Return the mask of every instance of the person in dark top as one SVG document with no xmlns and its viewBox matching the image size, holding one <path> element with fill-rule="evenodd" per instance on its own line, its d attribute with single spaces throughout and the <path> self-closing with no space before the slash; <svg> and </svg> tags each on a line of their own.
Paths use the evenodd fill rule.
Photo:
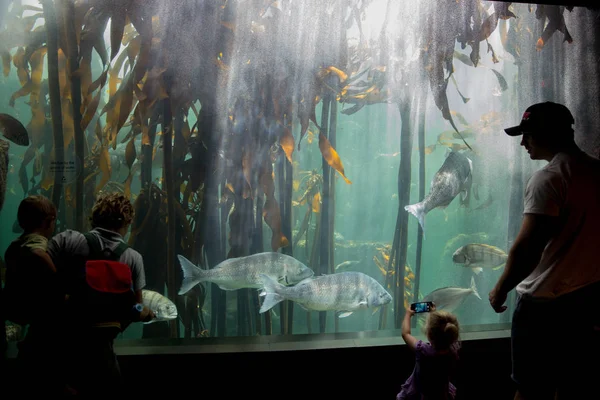
<svg viewBox="0 0 600 400">
<path fill-rule="evenodd" d="M 116 261 L 127 265 L 131 271 L 132 295 L 134 299 L 131 305 L 131 319 L 127 322 L 116 316 L 113 323 L 90 324 L 81 308 L 69 308 L 70 321 L 69 326 L 69 383 L 80 395 L 109 396 L 118 395 L 123 388 L 119 366 L 113 346 L 115 337 L 127 327 L 129 322 L 148 321 L 154 318 L 153 312 L 143 305 L 142 290 L 146 283 L 142 255 L 135 250 L 126 246 L 123 237 L 129 228 L 134 216 L 133 206 L 127 197 L 119 193 L 106 193 L 99 195 L 93 207 L 90 220 L 92 229 L 87 235 L 74 230 L 67 230 L 56 235 L 50 240 L 47 251 L 57 267 L 58 274 L 65 283 L 67 296 L 78 290 L 72 287 L 74 277 L 80 273 L 83 263 L 91 257 L 93 252 L 100 252 L 104 254 L 119 254 Z M 95 244 L 92 249 L 90 239 Z M 74 301 L 72 296 L 67 303 Z"/>
<path fill-rule="evenodd" d="M 17 220 L 24 233 L 10 244 L 5 253 L 6 271 L 6 280 L 3 292 L 3 305 L 6 320 L 27 328 L 26 336 L 18 345 L 18 364 L 20 369 L 18 383 L 19 391 L 30 394 L 42 393 L 47 394 L 61 394 L 66 390 L 60 362 L 62 345 L 61 321 L 64 302 L 64 295 L 58 282 L 55 266 L 46 251 L 48 240 L 54 231 L 57 212 L 55 207 L 50 200 L 43 196 L 33 195 L 22 200 L 17 210 Z"/>
</svg>

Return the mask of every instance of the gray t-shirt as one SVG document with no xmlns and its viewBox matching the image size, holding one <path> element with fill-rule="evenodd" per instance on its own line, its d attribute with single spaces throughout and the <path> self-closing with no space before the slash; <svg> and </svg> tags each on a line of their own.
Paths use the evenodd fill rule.
<svg viewBox="0 0 600 400">
<path fill-rule="evenodd" d="M 544 167 L 533 175 L 528 182 L 525 194 L 524 213 L 547 215 L 557 218 L 559 229 L 551 238 L 543 252 L 540 262 L 533 272 L 516 287 L 516 291 L 521 295 L 525 294 L 541 298 L 554 298 L 596 282 L 600 281 L 600 263 L 597 255 L 600 242 L 600 161 L 581 152 L 573 154 L 559 153 Z"/>
<path fill-rule="evenodd" d="M 90 251 L 85 237 L 82 233 L 72 230 L 67 230 L 54 236 L 48 243 L 47 251 L 53 260 L 58 269 L 65 265 L 69 265 L 76 260 L 89 255 Z M 131 248 L 127 248 L 118 261 L 126 264 L 131 268 L 133 285 L 135 291 L 143 289 L 146 283 L 142 254 Z M 90 232 L 98 237 L 102 250 L 108 248 L 113 252 L 123 240 L 122 236 L 115 232 L 100 228 L 96 228 L 90 231 Z"/>
</svg>

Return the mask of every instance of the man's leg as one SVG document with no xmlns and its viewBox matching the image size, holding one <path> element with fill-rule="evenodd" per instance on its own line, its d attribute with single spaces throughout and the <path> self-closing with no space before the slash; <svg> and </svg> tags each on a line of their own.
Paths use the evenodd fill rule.
<svg viewBox="0 0 600 400">
<path fill-rule="evenodd" d="M 519 297 L 513 317 L 511 335 L 512 371 L 512 378 L 517 386 L 517 393 L 514 399 L 525 400 L 554 400 L 556 388 L 556 378 L 555 374 L 556 358 L 555 347 L 562 345 L 556 341 L 556 317 L 553 313 L 551 304 L 540 302 L 524 297 Z"/>
</svg>

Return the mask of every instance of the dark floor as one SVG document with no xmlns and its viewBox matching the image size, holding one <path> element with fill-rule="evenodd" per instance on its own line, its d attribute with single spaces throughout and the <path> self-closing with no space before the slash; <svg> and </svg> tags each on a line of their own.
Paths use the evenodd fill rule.
<svg viewBox="0 0 600 400">
<path fill-rule="evenodd" d="M 410 374 L 414 365 L 414 356 L 405 345 L 355 346 L 306 350 L 286 350 L 284 341 L 279 350 L 261 351 L 222 352 L 219 344 L 204 349 L 202 353 L 177 354 L 179 347 L 175 346 L 168 350 L 175 354 L 157 354 L 166 348 L 121 349 L 120 364 L 127 386 L 128 397 L 136 399 L 156 398 L 177 399 L 197 398 L 202 399 L 368 399 L 394 399 L 401 385 Z M 510 377 L 510 342 L 507 337 L 481 340 L 464 340 L 461 352 L 461 362 L 454 382 L 458 389 L 457 400 L 475 399 L 498 400 L 512 399 L 514 391 Z M 11 381 L 10 370 L 2 375 L 3 386 Z M 0 392 L 7 392 L 0 387 Z"/>
<path fill-rule="evenodd" d="M 267 400 L 274 399 L 394 399 L 402 384 L 412 371 L 414 359 L 407 346 L 387 346 L 334 349 L 216 354 L 134 356 L 121 356 L 122 372 L 136 388 L 135 396 L 155 398 L 160 394 L 168 398 L 182 398 L 190 396 L 205 399 L 254 399 Z M 461 354 L 461 364 L 455 380 L 458 389 L 457 400 L 477 399 L 498 400 L 513 399 L 514 391 L 510 377 L 510 339 L 489 339 L 464 342 Z M 143 382 L 150 376 L 156 383 L 150 387 L 141 388 L 134 382 Z"/>
</svg>

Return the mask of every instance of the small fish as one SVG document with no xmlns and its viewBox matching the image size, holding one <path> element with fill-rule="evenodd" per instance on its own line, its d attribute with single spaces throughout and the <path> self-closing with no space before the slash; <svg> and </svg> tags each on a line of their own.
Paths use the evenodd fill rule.
<svg viewBox="0 0 600 400">
<path fill-rule="evenodd" d="M 223 290 L 235 290 L 243 288 L 262 288 L 262 282 L 259 275 L 264 274 L 279 282 L 283 282 L 287 285 L 292 285 L 313 276 L 314 272 L 301 262 L 290 256 L 275 252 L 264 252 L 242 257 L 226 259 L 212 269 L 204 270 L 196 266 L 182 255 L 178 255 L 184 277 L 182 284 L 178 294 L 181 295 L 186 293 L 200 282 L 211 282 L 216 284 Z"/>
<path fill-rule="evenodd" d="M 436 208 L 446 208 L 460 192 L 463 203 L 466 200 L 472 183 L 472 161 L 461 153 L 452 150 L 447 156 L 443 164 L 436 173 L 431 183 L 430 191 L 423 201 L 412 205 L 404 206 L 405 210 L 412 213 L 418 220 L 424 232 L 424 219 L 426 214 L 430 211 Z"/>
<path fill-rule="evenodd" d="M 421 301 L 432 301 L 436 306 L 436 310 L 446 310 L 444 311 L 452 312 L 462 304 L 471 293 L 481 300 L 481 298 L 476 288 L 474 278 L 471 276 L 471 285 L 469 288 L 453 287 L 445 287 L 437 289 L 425 296 Z"/>
<path fill-rule="evenodd" d="M 345 268 L 351 265 L 359 263 L 361 261 L 345 261 L 339 264 L 335 267 L 335 270 L 337 270 L 340 268 Z"/>
<path fill-rule="evenodd" d="M 303 280 L 294 286 L 287 287 L 280 284 L 267 275 L 261 275 L 264 287 L 260 295 L 265 297 L 259 313 L 265 312 L 284 300 L 292 300 L 307 310 L 324 311 L 336 311 L 336 315 L 340 318 L 347 317 L 358 309 L 374 308 L 374 313 L 379 307 L 391 302 L 392 297 L 376 280 L 365 274 L 358 272 L 342 272 Z"/>
<path fill-rule="evenodd" d="M 14 143 L 21 146 L 29 146 L 29 141 L 28 132 L 21 122 L 15 118 L 7 114 L 0 113 L 0 131 L 2 131 L 3 136 Z"/>
<path fill-rule="evenodd" d="M 155 318 L 145 324 L 176 319 L 178 315 L 177 307 L 172 301 L 165 296 L 157 292 L 150 290 L 142 290 L 143 304 L 155 313 Z"/>
<path fill-rule="evenodd" d="M 497 247 L 485 244 L 471 243 L 457 249 L 454 253 L 452 257 L 454 263 L 463 264 L 465 267 L 472 268 L 474 273 L 479 274 L 482 270 L 482 268 L 491 268 L 495 270 L 501 268 L 506 262 L 508 255 L 504 251 Z"/>
</svg>

